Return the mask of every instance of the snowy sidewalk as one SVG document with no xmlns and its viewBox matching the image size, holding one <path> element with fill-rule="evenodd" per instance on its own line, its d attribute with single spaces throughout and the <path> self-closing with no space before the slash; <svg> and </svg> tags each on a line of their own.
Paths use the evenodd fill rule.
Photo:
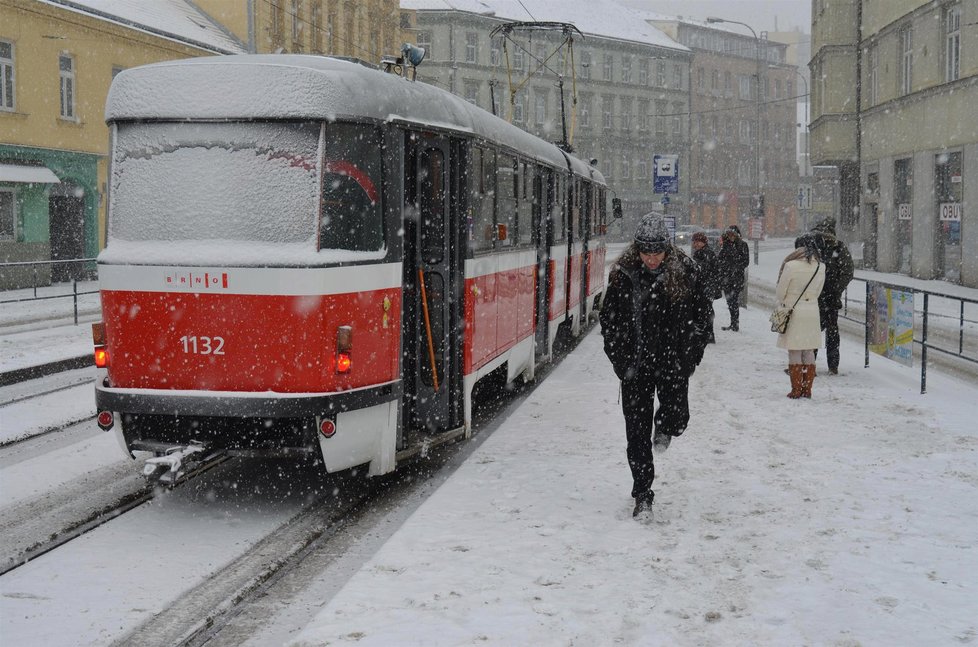
<svg viewBox="0 0 978 647">
<path fill-rule="evenodd" d="M 424 646 L 459 645 L 947 645 L 978 640 L 978 557 L 974 542 L 978 517 L 978 434 L 973 423 L 978 387 L 934 375 L 928 395 L 920 395 L 915 372 L 879 358 L 864 370 L 861 345 L 844 340 L 841 375 L 816 379 L 812 401 L 789 401 L 784 352 L 775 348 L 764 311 L 753 307 L 743 313 L 741 334 L 719 331 L 691 385 L 691 427 L 657 460 L 655 521 L 647 526 L 632 520 L 618 384 L 602 352 L 600 332 L 593 330 L 578 347 L 331 599 L 290 645 Z"/>
</svg>

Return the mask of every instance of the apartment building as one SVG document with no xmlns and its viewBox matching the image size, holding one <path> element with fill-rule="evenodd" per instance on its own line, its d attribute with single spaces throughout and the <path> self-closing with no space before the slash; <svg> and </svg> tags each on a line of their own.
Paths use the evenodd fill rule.
<svg viewBox="0 0 978 647">
<path fill-rule="evenodd" d="M 835 166 L 839 169 L 840 205 L 826 204 L 823 208 L 839 218 L 840 233 L 861 256 L 866 267 L 927 279 L 942 279 L 978 288 L 978 222 L 973 205 L 978 205 L 978 131 L 975 127 L 974 109 L 978 96 L 978 4 L 967 0 L 898 0 L 884 3 L 859 0 L 813 1 L 812 111 L 811 142 L 813 164 Z"/>
<path fill-rule="evenodd" d="M 763 211 L 765 234 L 778 236 L 797 232 L 800 226 L 797 207 L 798 171 L 796 144 L 798 78 L 796 66 L 787 63 L 787 44 L 770 41 L 765 33 L 753 34 L 734 31 L 724 23 L 712 23 L 659 16 L 649 18 L 653 24 L 693 51 L 691 93 L 691 222 L 709 228 L 720 228 L 737 223 L 746 234 L 749 218 Z"/>
<path fill-rule="evenodd" d="M 623 200 L 624 220 L 613 224 L 614 233 L 630 236 L 638 219 L 647 212 L 664 210 L 681 222 L 688 222 L 689 197 L 689 50 L 647 23 L 637 14 L 609 0 L 596 0 L 591 3 L 525 2 L 526 8 L 497 0 L 434 2 L 428 0 L 402 0 L 402 9 L 413 12 L 416 23 L 416 42 L 429 52 L 418 74 L 418 80 L 438 85 L 540 137 L 555 142 L 568 138 L 577 157 L 595 161 L 615 195 Z M 558 46 L 565 37 L 561 31 L 514 32 L 512 40 L 490 36 L 495 28 L 514 21 L 547 21 L 572 23 L 581 33 L 574 33 L 573 54 Z M 679 155 L 680 191 L 662 205 L 663 195 L 653 193 L 653 157 L 656 153 Z"/>
</svg>

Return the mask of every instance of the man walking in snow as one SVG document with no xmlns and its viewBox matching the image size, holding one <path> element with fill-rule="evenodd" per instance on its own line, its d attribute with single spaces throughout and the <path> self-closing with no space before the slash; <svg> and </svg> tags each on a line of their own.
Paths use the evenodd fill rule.
<svg viewBox="0 0 978 647">
<path fill-rule="evenodd" d="M 632 244 L 622 253 L 610 273 L 607 292 L 601 308 L 600 317 L 605 352 L 621 382 L 622 405 L 625 421 L 628 461 L 633 479 L 634 517 L 650 511 L 655 494 L 651 488 L 654 478 L 653 449 L 664 452 L 673 437 L 683 434 L 689 420 L 688 380 L 701 360 L 708 337 L 710 309 L 699 270 L 691 259 L 670 243 L 664 218 L 649 213 L 641 221 Z M 656 394 L 659 401 L 658 409 L 654 407 Z"/>
</svg>

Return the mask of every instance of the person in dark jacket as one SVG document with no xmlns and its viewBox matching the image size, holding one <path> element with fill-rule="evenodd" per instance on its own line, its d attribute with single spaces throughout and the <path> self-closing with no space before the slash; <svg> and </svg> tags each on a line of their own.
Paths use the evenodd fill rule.
<svg viewBox="0 0 978 647">
<path fill-rule="evenodd" d="M 828 217 L 814 225 L 810 233 L 805 236 L 812 236 L 817 252 L 825 266 L 825 283 L 818 300 L 821 328 L 824 332 L 827 364 L 829 373 L 834 375 L 838 373 L 840 358 L 840 337 L 838 325 L 838 315 L 843 306 L 842 297 L 854 273 L 854 264 L 847 245 L 835 236 L 835 218 Z"/>
<path fill-rule="evenodd" d="M 709 302 L 710 320 L 707 343 L 715 343 L 714 325 L 715 315 L 713 301 L 722 296 L 718 262 L 715 252 L 710 248 L 706 234 L 702 232 L 695 232 L 692 237 L 692 257 L 699 267 L 701 273 L 705 294 Z"/>
<path fill-rule="evenodd" d="M 745 271 L 750 262 L 750 253 L 748 244 L 742 240 L 739 228 L 735 225 L 731 225 L 724 232 L 721 238 L 722 243 L 718 257 L 721 285 L 727 304 L 730 315 L 730 326 L 724 326 L 721 330 L 739 331 L 739 318 L 740 296 L 745 284 Z"/>
<path fill-rule="evenodd" d="M 671 244 L 663 217 L 650 213 L 642 219 L 632 244 L 620 256 L 611 271 L 606 295 L 601 308 L 600 319 L 605 351 L 621 384 L 627 443 L 627 457 L 633 480 L 631 495 L 635 500 L 633 517 L 651 511 L 654 494 L 651 488 L 654 477 L 653 450 L 664 451 L 673 437 L 683 434 L 689 420 L 688 381 L 702 358 L 709 329 L 709 308 L 698 268 L 690 258 Z M 653 408 L 656 394 L 659 401 L 658 409 Z"/>
</svg>

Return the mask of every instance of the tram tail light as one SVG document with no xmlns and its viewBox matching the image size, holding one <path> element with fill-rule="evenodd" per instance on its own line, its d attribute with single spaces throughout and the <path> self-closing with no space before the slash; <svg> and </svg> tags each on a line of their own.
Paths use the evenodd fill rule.
<svg viewBox="0 0 978 647">
<path fill-rule="evenodd" d="M 351 351 L 352 352 L 352 326 L 340 326 L 337 331 L 337 348 L 336 367 L 338 373 L 348 373 L 352 367 Z"/>
<path fill-rule="evenodd" d="M 105 410 L 100 410 L 97 415 L 97 423 L 100 428 L 107 431 L 113 427 L 114 423 L 114 417 L 111 411 Z"/>
<path fill-rule="evenodd" d="M 108 354 L 105 345 L 105 329 L 104 322 L 97 322 L 92 324 L 92 333 L 93 343 L 95 347 L 94 352 L 94 361 L 97 368 L 104 368 L 108 366 Z"/>
<path fill-rule="evenodd" d="M 105 346 L 105 327 L 104 322 L 96 322 L 91 325 L 93 341 L 94 346 Z"/>
</svg>

